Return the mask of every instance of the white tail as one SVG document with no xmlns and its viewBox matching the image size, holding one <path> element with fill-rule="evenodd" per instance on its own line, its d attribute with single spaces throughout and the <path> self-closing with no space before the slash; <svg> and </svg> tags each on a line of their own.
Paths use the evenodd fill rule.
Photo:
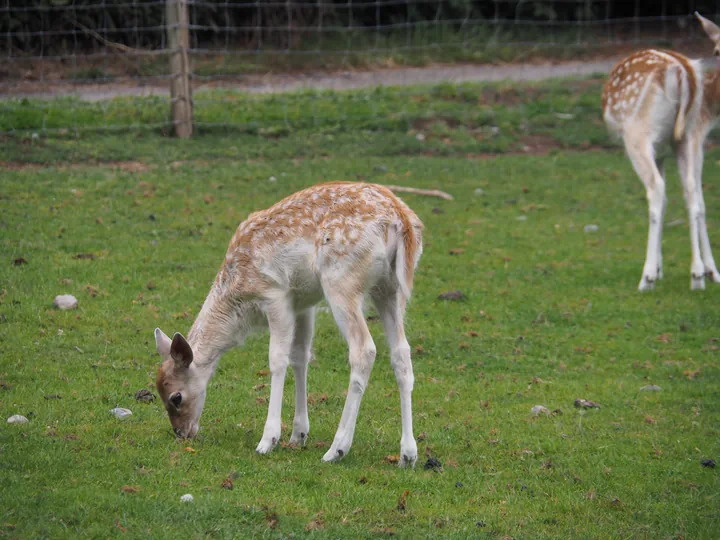
<svg viewBox="0 0 720 540">
<path fill-rule="evenodd" d="M 254 213 L 238 227 L 214 284 L 186 340 L 179 333 L 171 340 L 157 329 L 156 346 L 164 361 L 158 370 L 157 387 L 177 436 L 193 436 L 197 431 L 208 384 L 221 354 L 244 338 L 252 328 L 264 322 L 269 327 L 271 388 L 267 420 L 257 452 L 265 454 L 280 442 L 282 394 L 287 367 L 292 366 L 296 381 L 296 405 L 291 444 L 305 444 L 309 431 L 306 382 L 314 325 L 314 306 L 325 297 L 348 344 L 351 376 L 346 403 L 333 444 L 322 459 L 335 462 L 347 454 L 352 443 L 359 408 L 375 358 L 376 350 L 362 311 L 365 295 L 370 295 L 382 319 L 391 353 L 391 361 L 399 387 L 402 419 L 401 466 L 414 466 L 418 451 L 412 430 L 411 394 L 414 382 L 410 352 L 404 330 L 404 312 L 412 290 L 414 269 L 422 253 L 422 223 L 407 205 L 385 187 L 371 184 L 336 182 L 299 191 L 266 210 Z"/>
<path fill-rule="evenodd" d="M 678 165 L 686 196 L 692 252 L 691 275 L 691 289 L 704 289 L 704 275 L 716 282 L 720 281 L 720 277 L 712 255 L 707 231 L 701 179 L 703 158 L 703 143 L 717 115 L 720 102 L 720 75 L 716 70 L 705 75 L 700 61 L 690 59 L 674 51 L 642 50 L 619 62 L 611 72 L 604 88 L 602 98 L 603 116 L 610 131 L 620 137 L 636 172 L 645 186 L 649 209 L 649 230 L 645 264 L 639 290 L 653 289 L 655 281 L 662 278 L 662 254 L 661 247 L 662 225 L 666 203 L 664 170 L 656 152 L 657 146 L 671 139 L 675 142 Z M 705 31 L 715 45 L 715 54 L 720 53 L 720 27 L 696 13 Z"/>
</svg>

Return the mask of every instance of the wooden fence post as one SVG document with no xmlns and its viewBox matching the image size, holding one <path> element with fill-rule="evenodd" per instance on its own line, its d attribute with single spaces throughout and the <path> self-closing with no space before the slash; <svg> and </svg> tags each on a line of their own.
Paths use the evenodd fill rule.
<svg viewBox="0 0 720 540">
<path fill-rule="evenodd" d="M 189 78 L 190 74 L 189 55 L 189 21 L 187 0 L 166 0 L 166 13 L 168 40 L 170 50 L 170 60 L 171 76 L 170 81 L 171 109 L 176 135 L 181 138 L 188 138 L 192 135 L 193 119 L 192 91 Z"/>
</svg>

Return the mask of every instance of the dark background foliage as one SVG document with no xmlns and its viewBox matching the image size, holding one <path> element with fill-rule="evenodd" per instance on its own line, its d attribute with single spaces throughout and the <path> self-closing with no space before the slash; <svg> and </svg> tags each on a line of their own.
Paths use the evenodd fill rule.
<svg viewBox="0 0 720 540">
<path fill-rule="evenodd" d="M 257 3 L 232 0 L 190 0 L 190 14 L 194 47 L 226 46 L 259 48 L 282 45 L 297 46 L 305 34 L 317 33 L 319 28 L 339 32 L 349 28 L 384 32 L 407 31 L 408 23 L 418 27 L 441 23 L 450 30 L 462 28 L 464 23 L 492 22 L 496 19 L 543 23 L 551 28 L 595 21 L 606 25 L 631 19 L 658 24 L 676 17 L 687 17 L 695 10 L 714 16 L 720 7 L 714 0 L 557 0 L 551 1 L 505 0 L 356 0 L 352 2 L 327 0 L 261 0 Z M 165 8 L 163 0 L 4 0 L 0 10 L 0 42 L 11 56 L 27 53 L 45 55 L 88 52 L 104 45 L 100 36 L 113 42 L 139 48 L 161 48 L 165 46 Z M 291 32 L 295 39 L 286 39 Z"/>
</svg>

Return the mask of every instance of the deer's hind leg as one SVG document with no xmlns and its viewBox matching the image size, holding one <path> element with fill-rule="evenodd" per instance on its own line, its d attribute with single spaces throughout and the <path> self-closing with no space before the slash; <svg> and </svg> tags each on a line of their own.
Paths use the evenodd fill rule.
<svg viewBox="0 0 720 540">
<path fill-rule="evenodd" d="M 363 395 L 367 387 L 376 355 L 376 348 L 364 318 L 363 307 L 364 278 L 351 274 L 332 279 L 323 280 L 323 289 L 335 319 L 349 347 L 350 380 L 345 404 L 339 425 L 331 447 L 323 457 L 323 461 L 330 462 L 339 461 L 348 453 L 352 444 L 359 410 Z"/>
<path fill-rule="evenodd" d="M 295 378 L 295 411 L 292 434 L 289 443 L 302 445 L 306 443 L 310 427 L 307 406 L 307 378 L 308 366 L 311 355 L 312 340 L 314 331 L 315 309 L 311 308 L 297 315 L 295 322 L 295 331 L 290 356 L 290 363 L 293 369 Z"/>
<path fill-rule="evenodd" d="M 386 338 L 390 349 L 391 363 L 399 389 L 402 425 L 402 432 L 400 450 L 400 467 L 414 467 L 418 456 L 416 443 L 413 432 L 412 405 L 412 400 L 411 396 L 414 384 L 414 378 L 410 347 L 405 335 L 404 324 L 404 318 L 406 306 L 406 300 L 400 291 L 389 288 L 373 290 L 373 300 L 382 319 Z"/>
<path fill-rule="evenodd" d="M 627 153 L 638 176 L 645 186 L 649 213 L 649 225 L 646 256 L 642 277 L 638 287 L 640 291 L 653 289 L 655 283 L 662 275 L 661 241 L 664 211 L 666 203 L 665 182 L 655 158 L 655 151 L 651 140 L 641 131 L 627 131 L 624 140 Z"/>
</svg>

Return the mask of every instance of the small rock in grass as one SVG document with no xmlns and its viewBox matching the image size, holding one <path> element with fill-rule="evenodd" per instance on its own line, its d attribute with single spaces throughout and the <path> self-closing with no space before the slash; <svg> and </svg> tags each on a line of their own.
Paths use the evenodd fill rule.
<svg viewBox="0 0 720 540">
<path fill-rule="evenodd" d="M 77 299 L 72 295 L 67 294 L 65 295 L 60 295 L 56 296 L 53 302 L 53 306 L 54 306 L 61 310 L 68 310 L 77 308 L 78 303 Z"/>
<path fill-rule="evenodd" d="M 181 502 L 188 503 L 193 502 L 194 500 L 194 498 L 192 494 L 185 494 L 180 497 Z"/>
<path fill-rule="evenodd" d="M 715 460 L 711 459 L 705 459 L 701 461 L 701 465 L 704 467 L 709 468 L 715 468 L 716 464 Z"/>
<path fill-rule="evenodd" d="M 108 411 L 112 414 L 118 419 L 122 420 L 132 415 L 132 411 L 128 409 L 124 408 L 115 408 Z"/>
<path fill-rule="evenodd" d="M 28 418 L 24 416 L 20 415 L 13 415 L 7 419 L 7 423 L 12 424 L 24 424 L 29 422 Z"/>
<path fill-rule="evenodd" d="M 585 233 L 594 233 L 599 231 L 599 226 L 595 224 L 589 224 L 584 226 L 584 229 L 583 229 Z"/>
<path fill-rule="evenodd" d="M 424 469 L 429 470 L 439 471 L 441 472 L 443 468 L 441 462 L 435 458 L 429 458 L 424 465 Z"/>
<path fill-rule="evenodd" d="M 484 195 L 484 190 L 481 188 L 477 188 L 474 190 L 474 194 L 477 196 L 481 196 Z"/>
<path fill-rule="evenodd" d="M 531 411 L 534 416 L 538 416 L 541 414 L 550 414 L 550 410 L 545 407 L 541 405 L 537 405 L 533 407 L 532 407 Z"/>
<path fill-rule="evenodd" d="M 577 398 L 574 403 L 575 408 L 583 408 L 587 409 L 592 408 L 597 408 L 597 409 L 601 408 L 601 406 L 593 401 L 587 400 L 581 398 Z"/>
<path fill-rule="evenodd" d="M 518 221 L 527 221 L 527 216 L 523 215 L 519 215 L 521 216 L 517 216 L 516 219 Z"/>
<path fill-rule="evenodd" d="M 155 401 L 155 395 L 147 389 L 141 389 L 135 393 L 135 397 L 136 401 L 141 402 L 149 403 Z"/>
<path fill-rule="evenodd" d="M 660 386 L 656 385 L 652 384 L 654 385 L 648 385 L 641 387 L 640 391 L 661 391 L 662 389 Z"/>
<path fill-rule="evenodd" d="M 424 141 L 425 139 L 425 135 L 421 133 L 419 133 L 416 135 L 416 139 L 419 141 Z"/>
<path fill-rule="evenodd" d="M 274 176 L 270 176 L 268 180 L 268 181 L 273 183 L 276 182 L 277 182 L 277 178 Z"/>
</svg>

